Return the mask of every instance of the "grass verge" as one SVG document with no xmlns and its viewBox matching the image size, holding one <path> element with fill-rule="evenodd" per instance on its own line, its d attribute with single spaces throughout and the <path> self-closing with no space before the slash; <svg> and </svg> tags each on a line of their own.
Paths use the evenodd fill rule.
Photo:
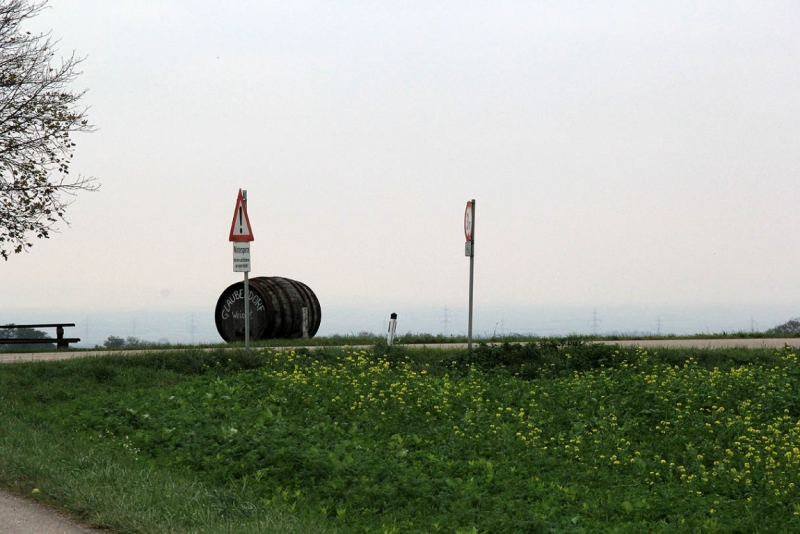
<svg viewBox="0 0 800 534">
<path fill-rule="evenodd" d="M 263 528 L 271 513 L 297 513 L 306 523 L 349 532 L 378 533 L 577 532 L 800 532 L 800 413 L 800 368 L 793 350 L 622 349 L 570 339 L 445 351 L 377 346 L 370 350 L 209 351 L 158 353 L 46 363 L 16 364 L 0 369 L 0 405 L 7 420 L 56 437 L 60 444 L 29 463 L 0 459 L 4 469 L 27 474 L 18 479 L 2 476 L 23 491 L 88 465 L 96 477 L 76 484 L 109 489 L 120 479 L 130 479 L 143 493 L 127 504 L 128 532 L 221 532 Z M 102 507 L 98 501 L 63 496 L 49 486 L 41 493 L 90 518 Z M 55 477 L 37 472 L 43 457 L 68 450 Z M 183 502 L 203 499 L 206 515 L 183 511 Z M 37 445 L 21 442 L 8 457 L 21 458 Z M 136 522 L 151 510 L 160 522 L 147 528 Z M 188 485 L 150 489 L 152 478 Z M 310 528 L 289 517 L 289 528 Z M 172 504 L 176 491 L 189 497 Z M 101 460 L 81 459 L 90 452 Z"/>
<path fill-rule="evenodd" d="M 179 383 L 194 373 L 195 363 L 178 356 L 172 360 L 173 370 L 165 369 L 160 357 L 131 362 L 113 358 L 103 362 L 95 358 L 71 362 L 11 364 L 0 367 L 0 484 L 18 494 L 64 510 L 88 525 L 130 534 L 183 533 L 278 533 L 305 534 L 331 532 L 317 522 L 302 521 L 284 506 L 265 504 L 245 486 L 238 484 L 206 484 L 191 472 L 178 472 L 158 466 L 138 456 L 128 447 L 99 443 L 86 435 L 74 432 L 67 426 L 46 422 L 54 412 L 69 411 L 75 401 L 103 402 L 122 392 Z"/>
</svg>

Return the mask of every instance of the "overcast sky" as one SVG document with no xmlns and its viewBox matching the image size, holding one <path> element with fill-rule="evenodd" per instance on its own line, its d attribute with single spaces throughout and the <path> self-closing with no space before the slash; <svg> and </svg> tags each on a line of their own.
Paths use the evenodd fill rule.
<svg viewBox="0 0 800 534">
<path fill-rule="evenodd" d="M 44 308 L 114 310 L 212 308 L 223 289 L 237 280 L 228 235 L 238 188 L 247 189 L 253 234 L 251 276 L 281 275 L 307 283 L 325 306 L 466 307 L 469 263 L 464 254 L 463 213 L 466 200 L 477 199 L 475 305 L 500 307 L 573 306 L 635 306 L 800 305 L 800 4 L 793 1 L 625 2 L 305 1 L 53 0 L 28 29 L 51 31 L 62 55 L 86 56 L 75 90 L 83 90 L 96 133 L 78 135 L 72 173 L 98 177 L 101 191 L 79 195 L 67 213 L 71 226 L 0 264 L 0 305 L 7 310 Z"/>
</svg>

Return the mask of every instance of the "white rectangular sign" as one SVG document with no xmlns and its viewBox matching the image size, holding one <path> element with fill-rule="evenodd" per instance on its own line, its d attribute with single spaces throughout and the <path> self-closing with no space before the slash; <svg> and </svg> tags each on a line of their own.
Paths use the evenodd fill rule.
<svg viewBox="0 0 800 534">
<path fill-rule="evenodd" d="M 250 259 L 250 242 L 233 242 L 233 272 L 251 272 Z"/>
</svg>

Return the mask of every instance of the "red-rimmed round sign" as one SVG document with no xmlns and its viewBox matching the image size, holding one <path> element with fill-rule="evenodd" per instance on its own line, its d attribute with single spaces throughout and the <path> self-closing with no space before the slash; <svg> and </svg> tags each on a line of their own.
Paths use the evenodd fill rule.
<svg viewBox="0 0 800 534">
<path fill-rule="evenodd" d="M 470 242 L 472 241 L 473 225 L 473 206 L 471 201 L 467 201 L 464 218 L 464 229 L 466 241 Z"/>
</svg>

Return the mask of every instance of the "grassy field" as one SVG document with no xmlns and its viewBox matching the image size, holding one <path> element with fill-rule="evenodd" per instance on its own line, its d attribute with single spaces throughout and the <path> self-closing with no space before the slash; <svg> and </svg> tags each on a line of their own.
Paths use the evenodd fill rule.
<svg viewBox="0 0 800 534">
<path fill-rule="evenodd" d="M 800 401 L 797 358 L 791 350 L 641 350 L 586 344 L 579 340 L 540 340 L 534 343 L 447 351 L 376 347 L 369 350 L 321 349 L 285 351 L 178 351 L 44 363 L 11 364 L 0 367 L 0 483 L 64 507 L 93 523 L 125 532 L 510 532 L 800 532 Z"/>
</svg>

